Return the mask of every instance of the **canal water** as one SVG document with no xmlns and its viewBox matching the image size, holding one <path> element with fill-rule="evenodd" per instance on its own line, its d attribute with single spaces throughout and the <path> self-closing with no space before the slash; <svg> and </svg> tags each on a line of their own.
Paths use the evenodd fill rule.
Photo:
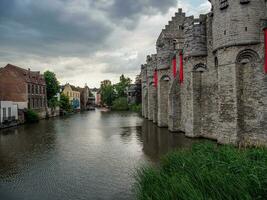
<svg viewBox="0 0 267 200">
<path fill-rule="evenodd" d="M 160 129 L 152 123 L 141 118 L 138 114 L 127 112 L 102 112 L 98 110 L 95 111 L 83 113 L 56 119 L 44 120 L 37 124 L 27 125 L 12 129 L 0 131 L 0 200 L 7 200 L 114 200 L 134 199 L 134 194 L 133 189 L 135 169 L 145 164 L 152 164 L 158 162 L 160 156 L 175 148 L 182 148 L 191 146 L 197 140 L 192 140 L 185 138 L 183 134 L 171 133 L 166 129 Z"/>
</svg>

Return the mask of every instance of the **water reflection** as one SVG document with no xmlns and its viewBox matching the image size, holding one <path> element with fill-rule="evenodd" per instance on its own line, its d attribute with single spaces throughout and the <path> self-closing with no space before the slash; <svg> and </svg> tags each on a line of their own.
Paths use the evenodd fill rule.
<svg viewBox="0 0 267 200">
<path fill-rule="evenodd" d="M 53 124 L 49 124 L 45 121 L 40 122 L 42 123 L 37 124 L 21 126 L 22 127 L 8 129 L 0 131 L 0 178 L 7 178 L 5 179 L 11 178 L 17 174 L 19 169 L 19 166 L 26 162 L 30 161 L 34 157 L 35 159 L 39 159 L 44 158 L 43 155 L 48 153 L 53 150 L 55 142 L 55 133 Z M 45 132 L 40 132 L 40 130 L 45 130 Z M 24 155 L 22 159 L 21 155 Z M 30 163 L 27 164 L 30 165 Z"/>
<path fill-rule="evenodd" d="M 196 140 L 191 140 L 187 138 L 182 134 L 176 134 L 169 133 L 167 129 L 161 129 L 152 123 L 142 119 L 138 114 L 127 112 L 117 112 L 103 113 L 97 110 L 94 112 L 88 112 L 62 118 L 41 121 L 39 124 L 27 125 L 12 129 L 0 131 L 0 199 L 45 200 L 69 199 L 80 200 L 94 199 L 105 200 L 130 200 L 135 198 L 131 187 L 134 182 L 133 175 L 135 169 L 147 163 L 152 162 L 157 163 L 160 156 L 164 154 L 173 148 L 190 146 Z"/>
<path fill-rule="evenodd" d="M 150 121 L 144 119 L 143 123 L 142 128 L 143 148 L 144 152 L 152 161 L 157 162 L 158 162 L 161 156 L 167 153 L 172 150 L 191 147 L 193 143 L 199 142 L 199 140 L 187 138 L 183 133 L 172 133 L 167 130 L 169 129 L 164 128 L 160 128 Z"/>
</svg>

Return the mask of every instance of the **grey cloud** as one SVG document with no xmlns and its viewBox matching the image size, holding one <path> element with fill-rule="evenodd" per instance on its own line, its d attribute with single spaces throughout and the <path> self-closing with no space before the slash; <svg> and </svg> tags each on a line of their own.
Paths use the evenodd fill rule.
<svg viewBox="0 0 267 200">
<path fill-rule="evenodd" d="M 55 54 L 69 54 L 73 55 L 77 53 L 82 54 L 87 46 L 87 52 L 96 50 L 100 42 L 104 41 L 107 36 L 112 32 L 112 28 L 107 24 L 96 18 L 78 11 L 75 11 L 71 13 L 67 10 L 63 10 L 66 6 L 67 1 L 51 0 L 46 1 L 38 0 L 31 1 L 15 0 L 0 0 L 0 29 L 1 33 L 0 40 L 2 46 L 15 47 L 21 50 L 30 52 L 35 51 L 48 55 Z"/>
<path fill-rule="evenodd" d="M 171 7 L 175 7 L 177 4 L 177 0 L 123 0 L 114 0 L 112 4 L 111 5 L 104 8 L 111 20 L 115 22 L 116 24 L 124 26 L 127 28 L 131 29 L 135 28 L 135 26 L 140 17 L 145 14 L 147 15 L 151 15 L 157 13 L 166 13 L 169 9 Z"/>
</svg>

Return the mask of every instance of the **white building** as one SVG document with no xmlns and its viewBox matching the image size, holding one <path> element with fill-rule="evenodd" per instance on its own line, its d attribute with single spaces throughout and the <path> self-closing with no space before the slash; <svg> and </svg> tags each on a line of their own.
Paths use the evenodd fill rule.
<svg viewBox="0 0 267 200">
<path fill-rule="evenodd" d="M 0 101 L 0 124 L 1 124 L 6 121 L 11 121 L 18 120 L 18 104 L 15 103 L 11 101 Z"/>
</svg>

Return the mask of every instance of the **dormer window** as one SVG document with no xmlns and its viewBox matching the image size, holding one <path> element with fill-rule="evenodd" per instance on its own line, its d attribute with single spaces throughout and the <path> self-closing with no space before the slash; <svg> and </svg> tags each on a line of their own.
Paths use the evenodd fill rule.
<svg viewBox="0 0 267 200">
<path fill-rule="evenodd" d="M 249 0 L 240 0 L 240 3 L 243 4 L 247 4 L 251 1 Z"/>
<path fill-rule="evenodd" d="M 228 0 L 219 0 L 220 4 L 220 8 L 221 10 L 226 9 L 229 5 Z"/>
</svg>

